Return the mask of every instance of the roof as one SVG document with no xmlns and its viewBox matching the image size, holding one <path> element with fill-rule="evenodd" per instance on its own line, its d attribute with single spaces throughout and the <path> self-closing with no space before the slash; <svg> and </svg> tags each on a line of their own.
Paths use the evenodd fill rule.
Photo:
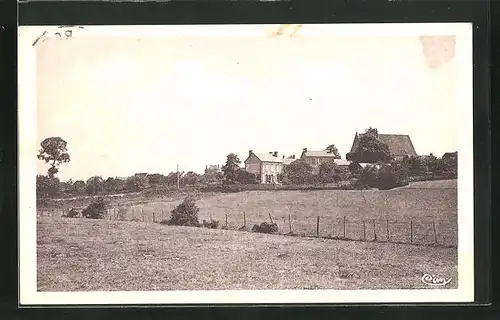
<svg viewBox="0 0 500 320">
<path fill-rule="evenodd" d="M 275 157 L 269 153 L 253 153 L 260 161 L 265 162 L 269 162 L 282 163 L 282 159 L 278 157 Z"/>
<path fill-rule="evenodd" d="M 303 152 L 303 156 L 308 157 L 330 157 L 334 158 L 335 156 L 335 154 L 333 153 L 329 153 L 329 152 L 325 150 L 317 151 L 312 151 L 308 150 Z"/>
<path fill-rule="evenodd" d="M 342 166 L 346 166 L 350 165 L 351 162 L 343 159 L 334 159 L 334 161 L 337 165 Z"/>
<path fill-rule="evenodd" d="M 390 134 L 378 134 L 378 139 L 382 142 L 388 145 L 390 153 L 395 156 L 407 155 L 410 156 L 417 156 L 416 152 L 409 136 L 410 135 Z M 357 143 L 353 143 L 351 150 L 351 152 L 354 152 L 358 145 Z M 360 134 L 357 136 L 361 136 L 364 134 Z"/>
<path fill-rule="evenodd" d="M 444 156 L 443 154 L 442 158 L 457 157 L 457 153 L 458 155 L 457 151 L 453 152 L 448 152 L 444 153 Z"/>
</svg>

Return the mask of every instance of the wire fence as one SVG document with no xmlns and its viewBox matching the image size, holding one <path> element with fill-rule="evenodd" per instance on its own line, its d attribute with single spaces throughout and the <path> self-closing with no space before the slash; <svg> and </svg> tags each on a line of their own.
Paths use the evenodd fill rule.
<svg viewBox="0 0 500 320">
<path fill-rule="evenodd" d="M 457 247 L 458 225 L 449 221 L 435 220 L 427 218 L 404 220 L 375 218 L 371 219 L 354 219 L 347 216 L 340 217 L 320 215 L 315 216 L 287 215 L 279 215 L 275 216 L 269 212 L 266 221 L 262 221 L 262 215 L 256 216 L 245 212 L 231 213 L 226 212 L 221 220 L 220 215 L 213 217 L 208 213 L 199 213 L 200 220 L 211 220 L 215 218 L 219 219 L 219 227 L 232 230 L 251 230 L 255 224 L 259 225 L 263 222 L 275 223 L 278 227 L 279 234 L 307 237 L 313 237 L 372 242 L 383 242 L 434 246 Z M 105 219 L 109 220 L 142 222 L 147 223 L 158 223 L 170 217 L 170 213 L 163 209 L 150 210 L 134 207 L 116 207 L 107 209 Z M 68 214 L 69 209 L 52 209 L 50 210 L 39 210 L 36 214 L 40 217 L 60 217 Z"/>
</svg>

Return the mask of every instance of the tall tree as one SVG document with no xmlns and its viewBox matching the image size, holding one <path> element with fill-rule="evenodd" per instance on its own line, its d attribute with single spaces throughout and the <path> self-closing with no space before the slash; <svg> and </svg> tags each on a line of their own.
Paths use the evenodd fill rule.
<svg viewBox="0 0 500 320">
<path fill-rule="evenodd" d="M 330 144 L 332 145 L 327 146 L 325 150 L 329 153 L 334 154 L 334 158 L 337 159 L 341 159 L 341 156 L 338 150 L 334 144 Z"/>
<path fill-rule="evenodd" d="M 226 164 L 222 167 L 222 171 L 224 175 L 226 182 L 230 183 L 234 183 L 237 182 L 237 177 L 238 179 L 237 173 L 240 168 L 239 169 L 239 165 L 241 164 L 241 162 L 236 154 L 232 153 L 231 153 L 227 155 L 227 157 Z"/>
<path fill-rule="evenodd" d="M 192 171 L 190 171 L 186 173 L 182 178 L 183 185 L 195 185 L 198 183 L 199 183 L 201 176 L 198 174 Z"/>
<path fill-rule="evenodd" d="M 150 185 L 159 185 L 165 182 L 166 178 L 163 174 L 153 173 L 155 174 L 152 174 L 148 175 L 148 181 Z"/>
<path fill-rule="evenodd" d="M 127 189 L 134 192 L 139 192 L 147 188 L 149 184 L 147 176 L 143 175 L 139 175 L 135 174 L 137 175 L 132 176 L 127 179 Z"/>
<path fill-rule="evenodd" d="M 388 145 L 382 142 L 373 134 L 363 134 L 359 136 L 359 143 L 357 149 L 353 152 L 347 153 L 346 158 L 347 160 L 356 162 L 361 163 L 369 163 L 386 162 L 390 161 L 392 157 L 390 153 Z"/>
<path fill-rule="evenodd" d="M 104 190 L 104 182 L 101 176 L 95 176 L 90 178 L 89 178 L 86 183 L 85 190 L 89 195 L 96 195 L 102 193 Z"/>
<path fill-rule="evenodd" d="M 324 183 L 332 183 L 337 182 L 341 180 L 341 170 L 340 170 L 338 165 L 332 160 L 327 160 L 329 161 L 322 162 L 319 167 L 319 180 Z"/>
<path fill-rule="evenodd" d="M 313 180 L 313 176 L 312 172 L 313 170 L 312 166 L 307 163 L 304 159 L 298 159 L 290 164 L 284 168 L 283 176 L 282 180 L 283 179 L 293 184 L 305 184 L 309 183 Z"/>
<path fill-rule="evenodd" d="M 41 143 L 41 148 L 37 154 L 38 159 L 42 160 L 51 165 L 51 166 L 48 170 L 48 175 L 51 179 L 57 174 L 59 170 L 57 168 L 60 164 L 70 162 L 70 156 L 67 149 L 67 142 L 60 137 L 51 137 L 44 139 Z"/>
</svg>

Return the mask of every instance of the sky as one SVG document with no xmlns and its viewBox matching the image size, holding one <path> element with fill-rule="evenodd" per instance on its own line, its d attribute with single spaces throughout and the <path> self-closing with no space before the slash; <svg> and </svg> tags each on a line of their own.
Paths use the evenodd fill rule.
<svg viewBox="0 0 500 320">
<path fill-rule="evenodd" d="M 37 69 L 38 143 L 48 137 L 59 136 L 67 141 L 71 162 L 60 166 L 60 180 L 85 180 L 96 175 L 104 177 L 127 176 L 140 172 L 167 174 L 176 170 L 203 173 L 206 165 L 223 164 L 228 153 L 236 153 L 243 163 L 251 149 L 255 152 L 278 151 L 280 155 L 300 155 L 302 149 L 323 150 L 328 144 L 335 144 L 343 157 L 350 150 L 356 130 L 361 133 L 370 126 L 385 134 L 409 134 L 418 155 L 434 153 L 438 156 L 456 150 L 456 67 L 453 57 L 454 41 L 451 37 L 422 39 L 417 36 L 362 36 L 302 35 L 299 31 L 295 37 L 261 35 L 238 35 L 214 36 L 190 34 L 181 36 L 80 36 L 61 41 L 52 40 L 37 44 Z M 46 174 L 48 165 L 38 160 L 37 174 Z"/>
</svg>

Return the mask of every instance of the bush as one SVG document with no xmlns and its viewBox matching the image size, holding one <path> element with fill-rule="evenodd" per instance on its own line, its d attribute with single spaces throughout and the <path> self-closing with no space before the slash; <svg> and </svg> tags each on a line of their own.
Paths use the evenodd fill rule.
<svg viewBox="0 0 500 320">
<path fill-rule="evenodd" d="M 77 209 L 73 208 L 65 215 L 62 216 L 68 218 L 73 218 L 78 217 L 80 213 L 79 212 Z"/>
<path fill-rule="evenodd" d="M 203 227 L 214 229 L 217 229 L 219 225 L 219 221 L 211 219 L 210 221 L 204 220 L 203 219 L 202 225 L 203 223 Z"/>
<path fill-rule="evenodd" d="M 278 225 L 275 223 L 270 223 L 264 222 L 259 225 L 255 224 L 252 229 L 253 232 L 266 233 L 270 234 L 271 233 L 277 233 L 278 231 Z"/>
<path fill-rule="evenodd" d="M 170 219 L 168 221 L 168 225 L 187 226 L 199 226 L 200 224 L 198 220 L 198 215 L 199 209 L 196 205 L 194 196 L 187 196 L 182 203 L 172 210 Z"/>
<path fill-rule="evenodd" d="M 378 169 L 374 166 L 365 166 L 367 167 L 361 169 L 359 173 L 359 178 L 357 184 L 355 188 L 362 186 L 367 186 L 373 188 L 379 187 L 378 186 Z"/>
<path fill-rule="evenodd" d="M 98 198 L 92 201 L 89 206 L 88 206 L 82 211 L 82 215 L 84 218 L 97 219 L 104 219 L 106 215 L 108 205 L 106 199 L 102 197 L 98 197 Z"/>
<path fill-rule="evenodd" d="M 379 190 L 386 190 L 407 185 L 409 184 L 408 174 L 408 170 L 404 167 L 397 164 L 398 163 L 394 163 L 387 166 L 382 167 L 379 173 L 378 180 L 378 186 Z"/>
</svg>

